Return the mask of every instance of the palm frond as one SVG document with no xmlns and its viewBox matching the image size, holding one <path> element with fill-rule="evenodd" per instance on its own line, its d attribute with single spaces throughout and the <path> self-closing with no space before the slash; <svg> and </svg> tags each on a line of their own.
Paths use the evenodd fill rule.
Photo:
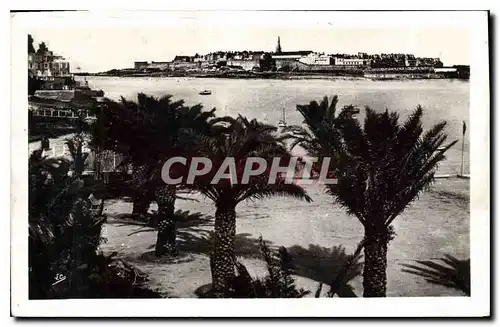
<svg viewBox="0 0 500 327">
<path fill-rule="evenodd" d="M 453 146 L 455 141 L 445 145 L 446 137 L 444 130 L 446 123 L 438 123 L 424 134 L 422 126 L 423 109 L 419 105 L 404 122 L 400 124 L 398 113 L 386 111 L 379 112 L 365 106 L 365 118 L 362 124 L 352 114 L 354 106 L 344 106 L 337 117 L 333 111 L 339 99 L 334 97 L 329 106 L 326 96 L 320 103 L 312 101 L 307 105 L 297 105 L 297 109 L 304 118 L 304 127 L 293 126 L 284 129 L 283 140 L 291 140 L 291 147 L 301 145 L 309 155 L 320 159 L 328 157 L 331 161 L 328 173 L 337 178 L 337 184 L 326 185 L 327 192 L 335 198 L 336 202 L 346 209 L 348 213 L 354 215 L 364 224 L 383 224 L 387 226 L 418 196 L 420 192 L 432 182 L 439 163 L 445 158 L 444 153 Z"/>
<path fill-rule="evenodd" d="M 446 255 L 439 260 L 445 263 L 441 264 L 430 260 L 420 261 L 415 262 L 420 265 L 404 264 L 401 265 L 405 267 L 402 271 L 408 273 L 419 276 L 424 277 L 427 282 L 455 289 L 462 291 L 465 295 L 470 296 L 470 259 L 464 260 L 460 260 L 450 255 Z"/>
<path fill-rule="evenodd" d="M 283 186 L 281 182 L 276 185 L 268 185 L 267 174 L 262 174 L 251 179 L 249 184 L 224 182 L 213 184 L 211 182 L 216 172 L 227 158 L 234 158 L 237 171 L 235 172 L 238 181 L 241 181 L 247 159 L 254 157 L 262 158 L 269 163 L 275 158 L 281 158 L 285 161 L 292 157 L 276 132 L 276 127 L 262 123 L 255 119 L 250 120 L 240 115 L 236 118 L 226 117 L 216 118 L 211 122 L 230 124 L 227 129 L 219 130 L 219 134 L 207 135 L 199 135 L 196 142 L 197 146 L 195 151 L 198 156 L 203 156 L 211 159 L 213 172 L 196 180 L 194 184 L 184 186 L 189 189 L 198 191 L 216 203 L 224 199 L 231 199 L 237 203 L 247 199 L 262 199 L 269 196 L 278 195 L 291 196 L 310 201 L 310 198 L 300 186 Z"/>
<path fill-rule="evenodd" d="M 313 201 L 312 199 L 302 187 L 296 184 L 286 182 L 285 179 L 277 179 L 275 184 L 270 184 L 266 182 L 261 184 L 254 183 L 244 192 L 237 198 L 237 202 L 240 202 L 244 200 L 259 200 L 274 196 L 280 196 L 291 197 L 309 202 Z"/>
</svg>

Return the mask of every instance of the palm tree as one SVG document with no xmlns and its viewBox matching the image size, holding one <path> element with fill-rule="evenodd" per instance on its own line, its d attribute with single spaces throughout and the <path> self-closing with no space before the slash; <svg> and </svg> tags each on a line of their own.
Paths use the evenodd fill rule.
<svg viewBox="0 0 500 327">
<path fill-rule="evenodd" d="M 95 125 L 99 127 L 94 133 L 96 140 L 102 148 L 111 149 L 124 155 L 126 159 L 123 164 L 131 163 L 136 169 L 132 181 L 132 185 L 138 192 L 134 199 L 134 212 L 145 213 L 153 197 L 157 203 L 160 220 L 158 226 L 158 234 L 155 251 L 158 256 L 166 254 L 173 255 L 177 254 L 175 243 L 176 236 L 174 214 L 176 194 L 176 187 L 164 183 L 160 178 L 162 165 L 168 158 L 178 155 L 186 155 L 193 145 L 193 141 L 198 133 L 208 133 L 210 129 L 209 119 L 213 117 L 215 109 L 205 112 L 200 104 L 190 107 L 184 106 L 184 101 L 173 101 L 170 95 L 157 98 L 140 93 L 137 98 L 137 102 L 127 100 L 123 98 L 118 102 L 108 101 L 98 116 L 98 120 Z"/>
<path fill-rule="evenodd" d="M 89 153 L 84 153 L 83 150 L 84 141 L 83 133 L 79 133 L 70 138 L 66 139 L 66 144 L 69 150 L 72 161 L 72 169 L 77 177 L 81 177 L 84 171 L 85 166 L 85 162 L 89 155 Z"/>
<path fill-rule="evenodd" d="M 290 196 L 310 202 L 311 198 L 307 194 L 302 187 L 294 184 L 287 184 L 282 176 L 278 176 L 275 184 L 268 184 L 269 170 L 262 174 L 249 179 L 248 183 L 238 183 L 241 179 L 244 165 L 248 157 L 261 157 L 269 163 L 277 156 L 286 162 L 291 156 L 282 142 L 278 140 L 275 134 L 277 127 L 263 124 L 254 119 L 250 121 L 240 115 L 238 118 L 225 117 L 214 120 L 214 128 L 218 129 L 217 134 L 210 137 L 201 136 L 197 150 L 200 155 L 210 158 L 215 167 L 227 158 L 235 158 L 235 164 L 237 181 L 222 180 L 218 183 L 212 184 L 212 179 L 203 177 L 196 179 L 194 183 L 186 186 L 200 192 L 214 202 L 216 208 L 215 219 L 214 247 L 211 257 L 212 287 L 218 296 L 222 296 L 226 290 L 229 281 L 235 277 L 235 251 L 234 247 L 236 231 L 236 206 L 244 200 L 255 200 L 277 195 Z M 226 123 L 230 123 L 230 127 L 224 128 Z"/>
<path fill-rule="evenodd" d="M 292 146 L 299 144 L 305 148 L 311 156 L 330 159 L 329 173 L 337 178 L 337 184 L 326 185 L 327 192 L 333 196 L 339 204 L 360 221 L 364 228 L 364 257 L 363 284 L 365 297 L 382 297 L 386 295 L 387 246 L 394 235 L 392 223 L 419 194 L 426 187 L 432 183 L 438 163 L 444 159 L 444 153 L 456 143 L 456 141 L 443 146 L 447 137 L 444 131 L 447 122 L 440 122 L 424 133 L 421 120 L 423 112 L 419 105 L 403 124 L 399 124 L 397 112 L 387 112 L 378 113 L 367 107 L 363 126 L 352 114 L 352 107 L 346 106 L 336 115 L 337 96 L 329 103 L 325 96 L 321 103 L 313 101 L 308 105 L 298 105 L 297 108 L 304 118 L 304 127 L 294 126 L 287 129 L 285 137 L 294 139 Z"/>
</svg>

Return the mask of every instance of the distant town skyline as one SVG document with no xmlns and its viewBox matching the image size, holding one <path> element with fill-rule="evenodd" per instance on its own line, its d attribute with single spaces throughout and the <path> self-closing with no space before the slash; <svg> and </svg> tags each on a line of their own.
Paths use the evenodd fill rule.
<svg viewBox="0 0 500 327">
<path fill-rule="evenodd" d="M 27 31 L 33 36 L 36 48 L 42 41 L 55 53 L 65 56 L 70 60 L 72 72 L 100 72 L 112 69 L 132 68 L 134 61 L 170 61 L 177 55 L 186 55 L 205 54 L 216 51 L 241 51 L 245 50 L 275 52 L 278 36 L 283 51 L 310 50 L 317 52 L 356 54 L 361 51 L 369 54 L 384 53 L 400 53 L 413 54 L 418 57 L 440 57 L 444 65 L 469 64 L 469 36 L 466 29 L 448 28 L 400 28 L 396 29 L 352 28 L 249 28 L 239 27 L 230 29 L 187 26 L 189 27 L 149 28 L 38 28 Z"/>
</svg>

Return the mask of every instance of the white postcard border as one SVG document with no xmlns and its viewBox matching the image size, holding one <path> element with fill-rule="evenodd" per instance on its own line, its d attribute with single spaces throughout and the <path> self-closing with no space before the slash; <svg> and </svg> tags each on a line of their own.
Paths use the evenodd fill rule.
<svg viewBox="0 0 500 327">
<path fill-rule="evenodd" d="M 162 26 L 161 14 L 151 12 L 127 13 L 128 18 L 107 18 L 111 11 L 69 14 L 55 13 L 62 18 L 54 22 L 54 14 L 39 14 L 27 18 L 30 14 L 16 14 L 12 20 L 11 43 L 11 254 L 11 307 L 13 316 L 53 317 L 78 316 L 84 317 L 111 316 L 145 317 L 150 316 L 182 317 L 195 316 L 215 317 L 230 316 L 237 317 L 260 316 L 332 317 L 337 316 L 351 317 L 366 316 L 430 316 L 435 317 L 458 316 L 484 316 L 490 314 L 490 192 L 489 85 L 488 30 L 487 12 L 398 12 L 394 13 L 380 12 L 323 12 L 309 13 L 314 19 L 308 23 L 321 24 L 331 23 L 339 27 L 385 27 L 389 28 L 408 27 L 458 27 L 470 29 L 471 76 L 470 81 L 471 193 L 471 297 L 442 297 L 369 299 L 365 298 L 345 299 L 281 299 L 277 300 L 259 299 L 246 300 L 242 299 L 217 300 L 213 299 L 113 300 L 96 299 L 88 300 L 48 300 L 42 301 L 28 300 L 28 237 L 27 221 L 28 211 L 27 198 L 28 190 L 27 167 L 28 154 L 27 123 L 27 81 L 26 38 L 29 28 L 50 25 L 55 27 L 82 26 Z M 203 12 L 198 19 L 208 24 L 288 24 L 306 13 L 297 12 L 269 16 L 263 13 L 249 12 L 232 14 Z M 122 16 L 122 12 L 113 16 Z"/>
</svg>

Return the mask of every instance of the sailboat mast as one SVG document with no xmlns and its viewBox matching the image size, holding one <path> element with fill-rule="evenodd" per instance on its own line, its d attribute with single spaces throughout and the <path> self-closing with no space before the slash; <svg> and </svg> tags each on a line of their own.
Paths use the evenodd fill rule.
<svg viewBox="0 0 500 327">
<path fill-rule="evenodd" d="M 286 116 L 285 109 L 286 109 L 284 105 L 282 105 L 282 117 L 279 122 L 278 125 L 281 129 L 282 128 L 286 127 L 287 123 L 286 125 Z"/>
</svg>

